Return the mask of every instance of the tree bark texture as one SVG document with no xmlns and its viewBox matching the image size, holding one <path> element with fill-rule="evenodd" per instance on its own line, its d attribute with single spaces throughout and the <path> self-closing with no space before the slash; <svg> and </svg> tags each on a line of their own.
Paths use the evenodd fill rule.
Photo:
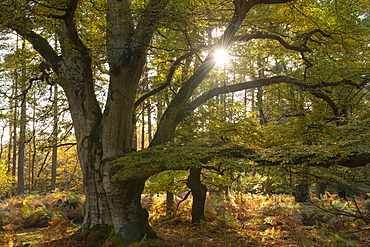
<svg viewBox="0 0 370 247">
<path fill-rule="evenodd" d="M 301 203 L 306 202 L 310 199 L 309 194 L 309 184 L 308 180 L 301 180 L 295 187 L 294 195 L 295 199 L 296 202 L 300 202 Z"/>
<path fill-rule="evenodd" d="M 205 207 L 206 195 L 207 191 L 207 187 L 201 183 L 201 168 L 197 168 L 193 167 L 194 168 L 190 168 L 190 173 L 188 178 L 187 185 L 191 190 L 193 198 L 192 211 L 192 223 L 200 223 L 201 220 L 205 220 L 205 212 L 204 214 Z"/>
</svg>

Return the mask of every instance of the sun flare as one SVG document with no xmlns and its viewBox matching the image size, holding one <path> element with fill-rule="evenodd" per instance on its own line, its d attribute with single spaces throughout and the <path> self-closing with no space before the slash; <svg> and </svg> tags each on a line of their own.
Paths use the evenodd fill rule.
<svg viewBox="0 0 370 247">
<path fill-rule="evenodd" d="M 214 52 L 214 56 L 216 63 L 216 64 L 220 66 L 225 64 L 227 63 L 229 59 L 229 55 L 227 50 L 223 49 L 219 49 Z"/>
</svg>

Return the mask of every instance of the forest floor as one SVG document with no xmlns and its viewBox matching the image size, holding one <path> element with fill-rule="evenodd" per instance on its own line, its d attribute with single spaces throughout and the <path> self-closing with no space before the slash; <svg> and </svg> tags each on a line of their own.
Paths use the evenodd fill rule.
<svg viewBox="0 0 370 247">
<path fill-rule="evenodd" d="M 206 215 L 206 220 L 198 224 L 191 224 L 190 213 L 191 200 L 189 199 L 180 204 L 179 208 L 174 215 L 165 216 L 164 196 L 144 197 L 143 204 L 150 212 L 150 222 L 160 238 L 156 239 L 145 239 L 138 243 L 130 245 L 131 247 L 146 246 L 158 247 L 171 246 L 253 246 L 364 246 L 370 246 L 369 225 L 366 221 L 369 214 L 368 202 L 360 199 L 355 201 L 339 199 L 329 195 L 323 201 L 314 200 L 315 206 L 309 203 L 303 204 L 296 204 L 292 196 L 282 195 L 265 196 L 261 195 L 231 195 L 227 197 L 212 195 L 207 198 Z M 3 224 L 0 233 L 0 246 L 37 246 L 41 247 L 52 246 L 99 246 L 95 240 L 88 241 L 78 243 L 68 237 L 76 231 L 79 225 L 73 224 L 62 216 L 55 217 L 43 228 L 16 228 L 14 223 Z M 60 240 L 52 241 L 59 238 Z"/>
</svg>

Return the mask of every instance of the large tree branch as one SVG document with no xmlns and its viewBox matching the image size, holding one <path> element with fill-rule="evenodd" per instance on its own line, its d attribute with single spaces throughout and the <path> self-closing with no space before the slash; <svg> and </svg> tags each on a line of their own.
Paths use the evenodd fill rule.
<svg viewBox="0 0 370 247">
<path fill-rule="evenodd" d="M 270 154 L 271 157 L 262 156 L 258 151 L 248 148 L 228 143 L 214 143 L 211 146 L 207 144 L 200 145 L 195 143 L 186 145 L 160 145 L 136 152 L 131 153 L 115 160 L 115 164 L 119 166 L 123 165 L 122 168 L 113 179 L 135 179 L 150 176 L 166 170 L 187 170 L 192 167 L 204 167 L 212 170 L 212 166 L 208 165 L 210 161 L 215 160 L 215 158 L 238 159 L 243 159 L 255 162 L 258 166 L 279 166 L 287 164 L 283 159 L 276 159 L 275 153 Z M 338 165 L 346 167 L 357 167 L 364 166 L 370 162 L 370 153 L 357 153 L 353 152 L 346 156 L 336 155 L 322 160 L 322 162 L 317 161 L 317 156 L 322 154 L 311 153 L 297 156 L 295 153 L 285 154 L 294 157 L 289 163 L 293 165 L 300 166 L 304 165 L 309 166 L 315 166 L 327 168 L 334 165 Z"/>
<path fill-rule="evenodd" d="M 31 43 L 35 50 L 47 61 L 52 65 L 54 72 L 58 73 L 58 64 L 61 59 L 45 38 L 31 30 L 25 29 L 27 28 L 17 27 L 11 28 L 18 33 L 21 36 Z"/>
<path fill-rule="evenodd" d="M 359 84 L 358 84 L 351 80 L 344 80 L 333 82 L 323 82 L 315 84 L 309 84 L 303 81 L 293 78 L 285 76 L 276 76 L 274 77 L 245 82 L 237 84 L 223 86 L 212 89 L 209 91 L 204 93 L 200 96 L 188 104 L 186 110 L 183 112 L 191 112 L 206 101 L 219 95 L 243 90 L 248 89 L 276 84 L 283 82 L 298 86 L 303 90 L 309 91 L 315 96 L 323 99 L 329 103 L 331 99 L 326 97 L 316 89 L 332 86 L 347 85 L 353 86 L 359 88 L 366 84 L 370 79 L 366 78 Z M 187 116 L 187 114 L 181 116 L 183 117 Z"/>
<path fill-rule="evenodd" d="M 69 52 L 73 52 L 73 49 L 76 48 L 80 51 L 83 57 L 84 58 L 90 60 L 90 55 L 87 48 L 83 43 L 79 36 L 75 23 L 74 19 L 79 0 L 70 0 L 66 11 L 66 16 L 63 20 L 67 34 L 67 36 L 69 40 L 75 47 L 71 47 L 69 43 L 67 43 L 65 47 Z M 90 61 L 87 62 L 90 63 Z"/>
<path fill-rule="evenodd" d="M 325 101 L 330 107 L 332 110 L 335 117 L 339 117 L 339 109 L 334 102 L 329 96 L 324 93 L 317 90 L 309 90 L 310 93 L 316 97 L 321 99 Z"/>
<path fill-rule="evenodd" d="M 285 82 L 298 81 L 295 79 L 290 77 L 282 76 L 276 76 L 269 78 L 265 79 L 261 79 L 253 81 L 244 82 L 242 83 L 224 86 L 215 88 L 203 94 L 187 105 L 187 109 L 186 112 L 190 111 L 191 112 L 192 111 L 202 104 L 208 100 L 221 94 L 223 94 L 240 91 L 242 90 L 265 86 Z"/>
<path fill-rule="evenodd" d="M 334 165 L 334 164 L 346 167 L 355 167 L 364 166 L 370 163 L 370 153 L 355 153 L 355 152 L 350 155 L 346 157 L 338 159 L 328 164 L 330 165 Z"/>
</svg>

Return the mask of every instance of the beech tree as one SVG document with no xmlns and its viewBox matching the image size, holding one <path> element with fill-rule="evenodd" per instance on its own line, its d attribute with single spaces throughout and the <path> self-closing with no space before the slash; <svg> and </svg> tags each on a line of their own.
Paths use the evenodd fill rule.
<svg viewBox="0 0 370 247">
<path fill-rule="evenodd" d="M 366 49 L 366 39 L 362 35 L 350 40 L 359 29 L 347 30 L 348 25 L 361 21 L 361 8 L 366 8 L 366 0 L 357 4 L 347 5 L 345 1 L 305 1 L 282 0 L 186 1 L 156 0 L 97 0 L 93 1 L 63 0 L 54 1 L 42 0 L 1 0 L 0 22 L 3 30 L 15 32 L 27 40 L 57 75 L 57 79 L 48 83 L 58 83 L 63 89 L 68 101 L 77 140 L 78 154 L 83 174 L 83 180 L 86 199 L 85 217 L 82 228 L 88 229 L 106 226 L 112 227 L 117 235 L 129 244 L 145 237 L 152 238 L 157 236 L 148 222 L 148 213 L 141 205 L 140 201 L 145 182 L 149 176 L 171 168 L 167 165 L 134 167 L 126 162 L 117 167 L 113 165 L 117 159 L 133 152 L 133 140 L 136 107 L 157 93 L 171 86 L 176 70 L 190 57 L 194 58 L 192 68 L 169 100 L 163 114 L 158 122 L 150 146 L 155 147 L 171 140 L 179 123 L 198 107 L 209 99 L 221 94 L 280 83 L 293 83 L 307 88 L 316 87 L 323 82 L 335 84 L 349 84 L 360 87 L 369 82 L 360 69 L 345 78 L 335 75 L 324 82 L 311 68 L 317 65 L 315 52 L 323 52 L 325 45 L 345 54 L 347 50 L 342 46 L 355 44 L 357 49 Z M 229 85 L 218 87 L 206 92 L 199 92 L 199 86 L 215 66 L 216 62 L 213 51 L 219 48 L 227 48 L 238 43 L 242 45 L 255 40 L 271 40 L 273 45 L 281 47 L 291 54 L 302 67 L 293 75 L 277 74 L 261 79 Z M 169 54 L 174 58 L 171 65 L 166 67 L 167 73 L 162 82 L 143 93 L 137 93 L 145 67 L 162 53 Z M 96 94 L 96 67 L 109 67 L 109 83 L 107 96 L 102 107 Z M 319 16 L 330 15 L 330 9 L 338 7 L 342 11 L 344 5 L 348 11 L 339 14 L 347 17 L 356 12 L 351 18 L 344 18 L 345 24 L 326 28 L 324 24 L 329 21 Z M 217 28 L 221 35 L 208 34 Z M 327 8 L 322 14 L 319 10 L 325 3 Z M 364 68 L 363 61 L 358 63 L 358 67 Z M 54 45 L 56 36 L 59 46 Z M 174 47 L 173 42 L 183 46 Z M 162 68 L 155 73 L 164 73 Z M 119 173 L 119 180 L 114 178 Z"/>
</svg>

